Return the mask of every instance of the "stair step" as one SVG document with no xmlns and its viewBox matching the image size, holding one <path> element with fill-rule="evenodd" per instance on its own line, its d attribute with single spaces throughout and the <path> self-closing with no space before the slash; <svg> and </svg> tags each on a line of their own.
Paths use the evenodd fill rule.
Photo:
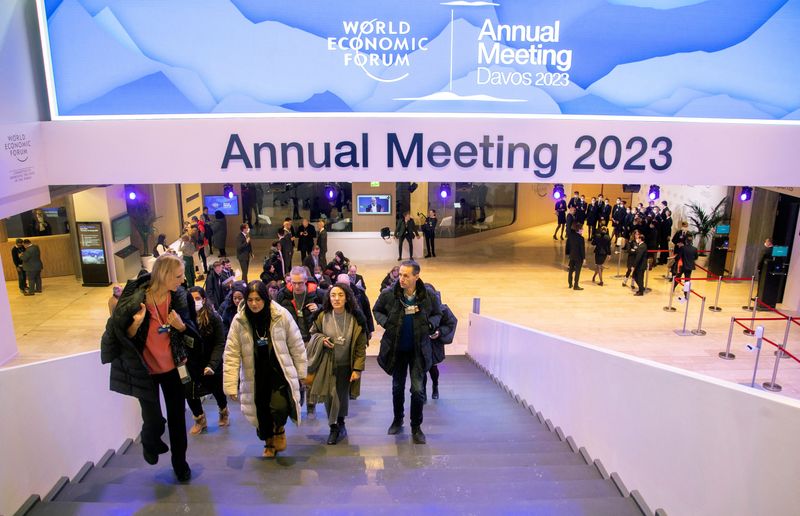
<svg viewBox="0 0 800 516">
<path fill-rule="evenodd" d="M 338 505 L 334 507 L 325 507 L 320 504 L 279 505 L 282 515 L 314 516 L 341 515 L 368 512 L 375 514 L 406 516 L 410 514 L 418 515 L 467 514 L 493 516 L 499 514 L 534 514 L 538 516 L 642 516 L 631 499 L 617 498 L 596 498 L 592 499 L 569 499 L 526 501 L 515 503 L 439 503 L 435 504 L 405 503 L 388 505 L 360 503 Z M 32 516 L 62 516 L 66 515 L 97 516 L 106 516 L 110 514 L 135 514 L 139 516 L 161 516 L 165 514 L 189 514 L 193 516 L 242 516 L 268 512 L 269 504 L 258 508 L 255 513 L 252 505 L 236 504 L 226 504 L 222 511 L 216 503 L 193 502 L 187 503 L 161 502 L 154 504 L 135 502 L 128 503 L 88 502 L 52 502 L 44 504 L 39 504 L 28 514 Z"/>
<path fill-rule="evenodd" d="M 282 485 L 324 485 L 328 486 L 380 484 L 400 482 L 437 483 L 442 481 L 441 471 L 434 469 L 341 469 L 308 469 L 300 467 L 282 469 L 278 475 L 273 468 L 260 467 L 264 462 L 249 462 L 249 467 L 239 470 L 229 469 L 195 468 L 192 485 L 220 484 L 239 485 L 260 484 L 266 482 Z M 586 465 L 551 465 L 526 467 L 498 467 L 486 468 L 481 477 L 489 477 L 493 483 L 510 483 L 522 480 L 531 482 L 544 481 L 583 480 L 602 479 L 595 467 Z M 91 471 L 80 484 L 101 484 L 152 485 L 158 483 L 174 483 L 171 469 L 167 467 L 143 468 L 121 468 L 108 467 Z M 475 477 L 475 468 L 449 467 L 448 475 L 461 481 Z"/>
<path fill-rule="evenodd" d="M 266 484 L 254 485 L 209 484 L 201 485 L 157 484 L 153 485 L 91 484 L 73 484 L 64 488 L 58 498 L 59 501 L 106 502 L 141 502 L 152 503 L 205 501 L 223 505 L 231 503 L 260 505 L 265 504 L 291 505 L 306 503 L 312 499 L 323 508 L 343 504 L 387 504 L 413 500 L 418 503 L 433 503 L 457 500 L 461 503 L 480 502 L 491 499 L 499 503 L 512 503 L 520 501 L 552 499 L 619 497 L 618 491 L 610 481 L 599 479 L 589 480 L 547 481 L 504 483 L 488 482 L 486 476 L 482 473 L 460 482 L 448 475 L 432 483 L 428 478 L 423 482 L 392 482 L 382 485 L 342 486 L 334 490 L 327 486 L 287 485 Z"/>
</svg>

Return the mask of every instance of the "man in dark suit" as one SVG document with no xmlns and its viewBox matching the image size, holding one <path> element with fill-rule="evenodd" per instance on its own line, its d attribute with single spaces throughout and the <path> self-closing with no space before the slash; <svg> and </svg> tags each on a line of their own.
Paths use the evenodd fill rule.
<svg viewBox="0 0 800 516">
<path fill-rule="evenodd" d="M 286 240 L 281 242 L 282 248 L 282 252 L 286 261 L 286 266 L 291 268 L 292 259 L 295 247 L 295 242 L 297 235 L 295 229 L 292 225 L 292 218 L 286 217 L 283 223 L 283 227 L 290 237 Z"/>
<path fill-rule="evenodd" d="M 327 261 L 326 252 L 327 254 L 327 237 L 328 233 L 325 227 L 325 223 L 323 220 L 319 220 L 316 224 L 317 224 L 317 229 L 316 244 L 319 248 L 319 254 L 323 269 L 328 262 Z"/>
<path fill-rule="evenodd" d="M 253 254 L 250 236 L 250 229 L 248 224 L 245 223 L 240 225 L 240 232 L 237 237 L 237 258 L 240 264 L 242 271 L 242 279 L 246 284 L 248 281 L 248 272 L 250 260 Z"/>
<path fill-rule="evenodd" d="M 644 241 L 644 237 L 642 233 L 636 234 L 638 244 L 633 264 L 634 268 L 633 274 L 634 280 L 638 286 L 638 291 L 633 295 L 638 296 L 643 296 L 645 291 L 644 280 L 644 276 L 648 261 L 647 247 Z"/>
<path fill-rule="evenodd" d="M 569 288 L 576 290 L 584 290 L 579 285 L 579 280 L 582 267 L 585 261 L 585 240 L 582 235 L 583 227 L 582 223 L 574 222 L 572 228 L 572 232 L 569 238 L 569 263 L 568 282 Z M 574 275 L 574 283 L 573 280 L 573 273 Z"/>
<path fill-rule="evenodd" d="M 314 244 L 314 239 L 316 236 L 316 232 L 313 226 L 310 225 L 308 219 L 303 219 L 301 225 L 297 227 L 296 233 L 297 235 L 297 247 L 301 253 L 301 262 L 305 261 L 307 255 L 311 254 Z"/>
<path fill-rule="evenodd" d="M 366 291 L 366 286 L 362 275 L 357 273 L 357 265 L 351 264 L 348 270 L 348 275 L 350 279 L 350 283 L 363 291 Z"/>
<path fill-rule="evenodd" d="M 18 275 L 18 284 L 20 292 L 24 295 L 32 295 L 32 293 L 28 292 L 26 277 L 26 273 L 23 268 L 22 255 L 25 249 L 23 238 L 16 239 L 16 245 L 11 250 L 12 260 Z"/>
<path fill-rule="evenodd" d="M 280 250 L 281 260 L 283 263 L 283 275 L 287 274 L 291 268 L 292 251 L 293 247 L 291 234 L 285 227 L 278 230 L 278 242 Z"/>
<path fill-rule="evenodd" d="M 693 238 L 690 234 L 684 242 L 678 253 L 676 253 L 676 262 L 680 263 L 675 278 L 682 276 L 687 280 L 691 279 L 692 272 L 696 267 L 695 263 L 698 256 L 698 251 L 693 245 Z M 679 283 L 674 280 L 673 287 L 673 292 Z"/>
<path fill-rule="evenodd" d="M 303 262 L 303 266 L 307 267 L 313 276 L 313 274 L 316 267 L 325 268 L 326 264 L 321 258 L 320 253 L 320 249 L 318 245 L 314 245 L 311 252 L 305 259 Z"/>
<path fill-rule="evenodd" d="M 402 249 L 404 241 L 408 241 L 409 257 L 413 261 L 413 239 L 419 236 L 414 220 L 410 217 L 410 212 L 404 212 L 403 217 L 398 222 L 396 227 L 395 238 L 398 239 L 399 244 L 398 249 L 398 261 L 402 261 Z"/>
<path fill-rule="evenodd" d="M 27 278 L 29 296 L 35 292 L 42 293 L 41 273 L 43 266 L 41 259 L 40 249 L 37 245 L 32 243 L 28 238 L 23 241 L 25 249 L 21 256 L 22 262 L 22 266 Z"/>
<path fill-rule="evenodd" d="M 598 222 L 602 221 L 602 222 L 606 227 L 609 225 L 611 218 L 612 208 L 601 196 L 598 202 Z"/>
<path fill-rule="evenodd" d="M 376 197 L 372 197 L 371 199 L 371 203 L 366 207 L 366 212 L 371 213 L 379 213 L 384 211 L 383 207 L 377 203 L 377 199 Z"/>
</svg>

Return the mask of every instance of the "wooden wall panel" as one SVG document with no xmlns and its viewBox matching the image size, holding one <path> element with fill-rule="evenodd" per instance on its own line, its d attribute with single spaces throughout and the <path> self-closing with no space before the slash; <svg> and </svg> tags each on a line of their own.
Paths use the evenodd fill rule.
<svg viewBox="0 0 800 516">
<path fill-rule="evenodd" d="M 75 265 L 74 251 L 71 240 L 74 236 L 69 234 L 38 237 L 30 237 L 31 241 L 37 244 L 40 248 L 44 268 L 42 272 L 42 278 L 74 275 Z M 16 239 L 11 239 L 7 241 L 0 242 L 0 253 L 2 257 L 3 273 L 6 281 L 17 281 L 17 274 L 11 256 L 11 249 L 15 244 Z"/>
</svg>

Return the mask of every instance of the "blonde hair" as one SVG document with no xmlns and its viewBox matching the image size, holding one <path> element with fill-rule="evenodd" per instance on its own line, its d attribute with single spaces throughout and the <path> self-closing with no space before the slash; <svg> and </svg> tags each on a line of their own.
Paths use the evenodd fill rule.
<svg viewBox="0 0 800 516">
<path fill-rule="evenodd" d="M 166 283 L 168 277 L 173 274 L 179 267 L 184 267 L 184 263 L 182 259 L 172 254 L 161 254 L 155 261 L 151 274 L 150 284 L 148 288 L 148 292 L 152 292 L 158 290 L 162 285 Z"/>
</svg>

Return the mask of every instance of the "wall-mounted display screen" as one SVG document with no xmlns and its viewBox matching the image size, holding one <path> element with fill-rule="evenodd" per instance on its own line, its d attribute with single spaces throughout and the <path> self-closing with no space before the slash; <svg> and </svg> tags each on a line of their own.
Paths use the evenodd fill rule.
<svg viewBox="0 0 800 516">
<path fill-rule="evenodd" d="M 796 93 L 800 78 L 800 40 L 796 36 L 799 3 L 795 0 L 630 0 L 567 2 L 562 0 L 529 0 L 417 2 L 350 0 L 346 2 L 233 0 L 193 2 L 137 2 L 122 0 L 38 0 L 53 117 L 136 115 L 185 115 L 312 112 L 499 113 L 768 119 L 800 119 Z"/>
<path fill-rule="evenodd" d="M 226 215 L 239 215 L 238 195 L 235 195 L 231 198 L 219 195 L 221 196 L 204 196 L 204 206 L 208 207 L 210 215 L 213 215 L 216 211 L 220 211 Z"/>
<path fill-rule="evenodd" d="M 111 220 L 112 239 L 115 243 L 131 236 L 131 220 L 128 214 L 123 215 Z"/>
<path fill-rule="evenodd" d="M 730 225 L 717 225 L 715 229 L 715 234 L 718 235 L 726 235 L 730 234 Z"/>
<path fill-rule="evenodd" d="M 363 215 L 383 215 L 392 213 L 391 206 L 391 195 L 379 195 L 357 195 L 357 213 Z"/>
<path fill-rule="evenodd" d="M 772 251 L 772 256 L 775 257 L 787 257 L 788 255 L 788 246 L 773 246 Z"/>
</svg>

